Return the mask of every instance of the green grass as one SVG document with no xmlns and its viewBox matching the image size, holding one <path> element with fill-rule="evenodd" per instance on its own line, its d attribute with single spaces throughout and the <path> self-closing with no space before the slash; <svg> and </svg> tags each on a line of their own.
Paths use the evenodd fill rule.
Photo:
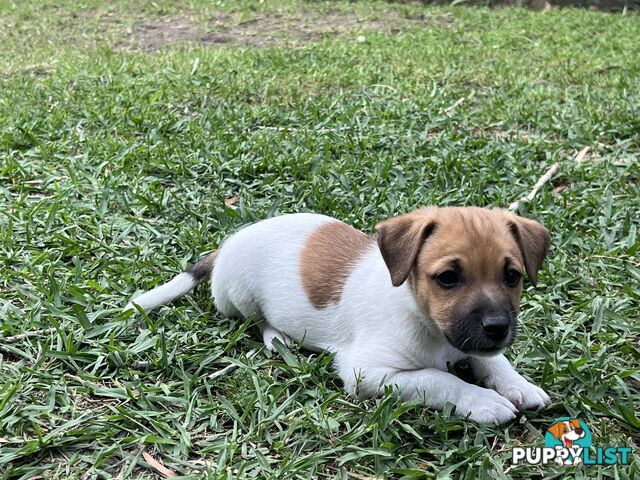
<svg viewBox="0 0 640 480">
<path fill-rule="evenodd" d="M 596 446 L 635 446 L 632 465 L 569 470 L 578 478 L 637 478 L 639 471 L 640 326 L 639 285 L 640 25 L 637 17 L 573 10 L 540 13 L 519 9 L 452 8 L 390 3 L 234 2 L 145 3 L 84 0 L 27 3 L 0 1 L 0 478 L 153 478 L 146 452 L 180 475 L 217 478 L 432 478 L 562 478 L 567 471 L 558 467 L 510 466 L 512 446 L 540 446 L 545 429 L 557 416 L 577 415 L 590 426 Z M 281 213 L 311 211 L 329 214 L 370 232 L 377 221 L 424 204 L 504 206 L 526 193 L 551 163 L 559 161 L 562 170 L 520 213 L 542 221 L 552 232 L 552 249 L 537 286 L 523 293 L 521 334 L 508 355 L 520 372 L 547 390 L 554 402 L 546 412 L 528 412 L 513 423 L 498 427 L 481 426 L 388 397 L 358 403 L 345 395 L 327 356 L 298 351 L 264 352 L 251 325 L 216 314 L 206 288 L 141 320 L 120 311 L 130 297 L 172 277 L 245 223 Z M 269 35 L 267 47 L 176 42 L 154 50 L 132 40 L 139 23 L 178 18 L 206 31 L 223 12 L 236 26 L 262 18 L 357 16 L 366 23 L 309 39 L 285 30 Z M 363 26 L 380 19 L 390 23 L 376 32 Z M 576 152 L 590 146 L 585 163 L 574 162 Z M 239 367 L 215 379 L 210 375 L 230 365 Z M 224 202 L 239 195 L 235 210 Z M 399 32 L 388 33 L 392 23 L 402 24 Z"/>
</svg>

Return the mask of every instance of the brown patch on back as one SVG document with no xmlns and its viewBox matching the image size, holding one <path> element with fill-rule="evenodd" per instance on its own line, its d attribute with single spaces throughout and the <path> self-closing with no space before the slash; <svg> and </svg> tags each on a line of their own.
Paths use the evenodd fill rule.
<svg viewBox="0 0 640 480">
<path fill-rule="evenodd" d="M 312 305 L 317 308 L 324 308 L 331 304 L 339 303 L 344 285 L 353 267 L 369 248 L 374 245 L 374 240 L 370 237 L 356 229 L 340 221 L 331 221 L 316 228 L 307 238 L 299 259 L 299 270 L 303 287 L 308 298 Z"/>
</svg>

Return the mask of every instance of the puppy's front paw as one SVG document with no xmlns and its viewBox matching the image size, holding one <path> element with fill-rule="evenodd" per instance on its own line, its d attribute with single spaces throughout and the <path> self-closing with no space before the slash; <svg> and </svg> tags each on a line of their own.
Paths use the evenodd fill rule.
<svg viewBox="0 0 640 480">
<path fill-rule="evenodd" d="M 541 410 L 552 402 L 545 391 L 539 387 L 529 382 L 523 376 L 518 375 L 500 378 L 494 377 L 487 378 L 484 384 L 509 400 L 520 410 Z"/>
<path fill-rule="evenodd" d="M 267 349 L 272 352 L 276 351 L 273 345 L 273 340 L 277 339 L 288 348 L 292 342 L 289 336 L 282 332 L 270 326 L 266 326 L 263 330 L 263 341 Z"/>
<path fill-rule="evenodd" d="M 456 404 L 456 411 L 458 415 L 469 415 L 469 418 L 480 423 L 488 423 L 498 425 L 510 421 L 516 417 L 517 409 L 510 401 L 493 390 L 479 387 L 476 387 L 464 395 L 464 399 Z"/>
</svg>

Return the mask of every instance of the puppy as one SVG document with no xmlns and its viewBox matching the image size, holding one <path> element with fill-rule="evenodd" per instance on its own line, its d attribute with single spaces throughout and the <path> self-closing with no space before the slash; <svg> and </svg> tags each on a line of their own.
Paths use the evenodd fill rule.
<svg viewBox="0 0 640 480">
<path fill-rule="evenodd" d="M 258 319 L 265 346 L 270 349 L 275 338 L 288 345 L 292 340 L 310 350 L 335 352 L 335 366 L 347 390 L 363 398 L 377 394 L 385 385 L 393 386 L 403 399 L 418 400 L 435 409 L 442 409 L 448 401 L 456 406 L 456 412 L 478 422 L 497 424 L 511 420 L 519 409 L 540 409 L 551 401 L 545 392 L 519 375 L 501 353 L 514 341 L 524 271 L 534 285 L 549 244 L 549 232 L 538 223 L 498 209 L 426 207 L 379 223 L 373 238 L 331 217 L 307 213 L 278 216 L 246 227 L 224 241 L 220 248 L 165 284 L 138 297 L 125 308 L 134 309 L 134 304 L 147 311 L 180 297 L 210 277 L 216 308 L 224 315 Z M 448 366 L 469 358 L 474 376 L 483 380 L 487 388 L 468 383 L 447 372 Z"/>
</svg>

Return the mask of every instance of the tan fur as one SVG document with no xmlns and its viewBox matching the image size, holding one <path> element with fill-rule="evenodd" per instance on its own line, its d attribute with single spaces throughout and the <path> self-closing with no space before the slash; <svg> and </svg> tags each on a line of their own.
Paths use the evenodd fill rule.
<svg viewBox="0 0 640 480">
<path fill-rule="evenodd" d="M 372 238 L 352 227 L 339 221 L 325 223 L 319 227 L 307 238 L 299 260 L 299 269 L 304 289 L 307 296 L 312 305 L 317 308 L 323 308 L 332 303 L 338 303 L 341 297 L 343 286 L 357 260 L 375 243 Z"/>
<path fill-rule="evenodd" d="M 427 220 L 420 212 L 416 211 L 399 217 L 392 218 L 377 225 L 376 229 L 377 239 L 382 256 L 390 272 L 393 286 L 399 286 L 407 279 L 414 265 L 418 253 L 427 236 L 432 232 L 435 224 Z"/>
<path fill-rule="evenodd" d="M 511 222 L 510 226 L 512 233 L 516 239 L 524 259 L 525 267 L 528 275 L 533 285 L 537 285 L 537 272 L 541 267 L 549 246 L 550 239 L 549 232 L 537 222 L 511 214 L 508 215 Z"/>
<path fill-rule="evenodd" d="M 532 282 L 546 252 L 549 235 L 546 229 L 536 222 L 519 217 L 502 210 L 491 210 L 479 208 L 431 208 L 427 207 L 383 222 L 377 228 L 380 248 L 391 274 L 394 285 L 408 275 L 418 303 L 425 313 L 438 324 L 442 331 L 447 331 L 456 317 L 456 312 L 468 311 L 480 297 L 506 302 L 517 312 L 522 288 L 521 282 L 516 288 L 509 287 L 504 280 L 505 263 L 509 258 L 509 265 L 522 273 L 527 269 Z M 433 278 L 441 272 L 455 268 L 459 270 L 465 281 L 461 287 L 449 290 L 441 288 Z"/>
</svg>

